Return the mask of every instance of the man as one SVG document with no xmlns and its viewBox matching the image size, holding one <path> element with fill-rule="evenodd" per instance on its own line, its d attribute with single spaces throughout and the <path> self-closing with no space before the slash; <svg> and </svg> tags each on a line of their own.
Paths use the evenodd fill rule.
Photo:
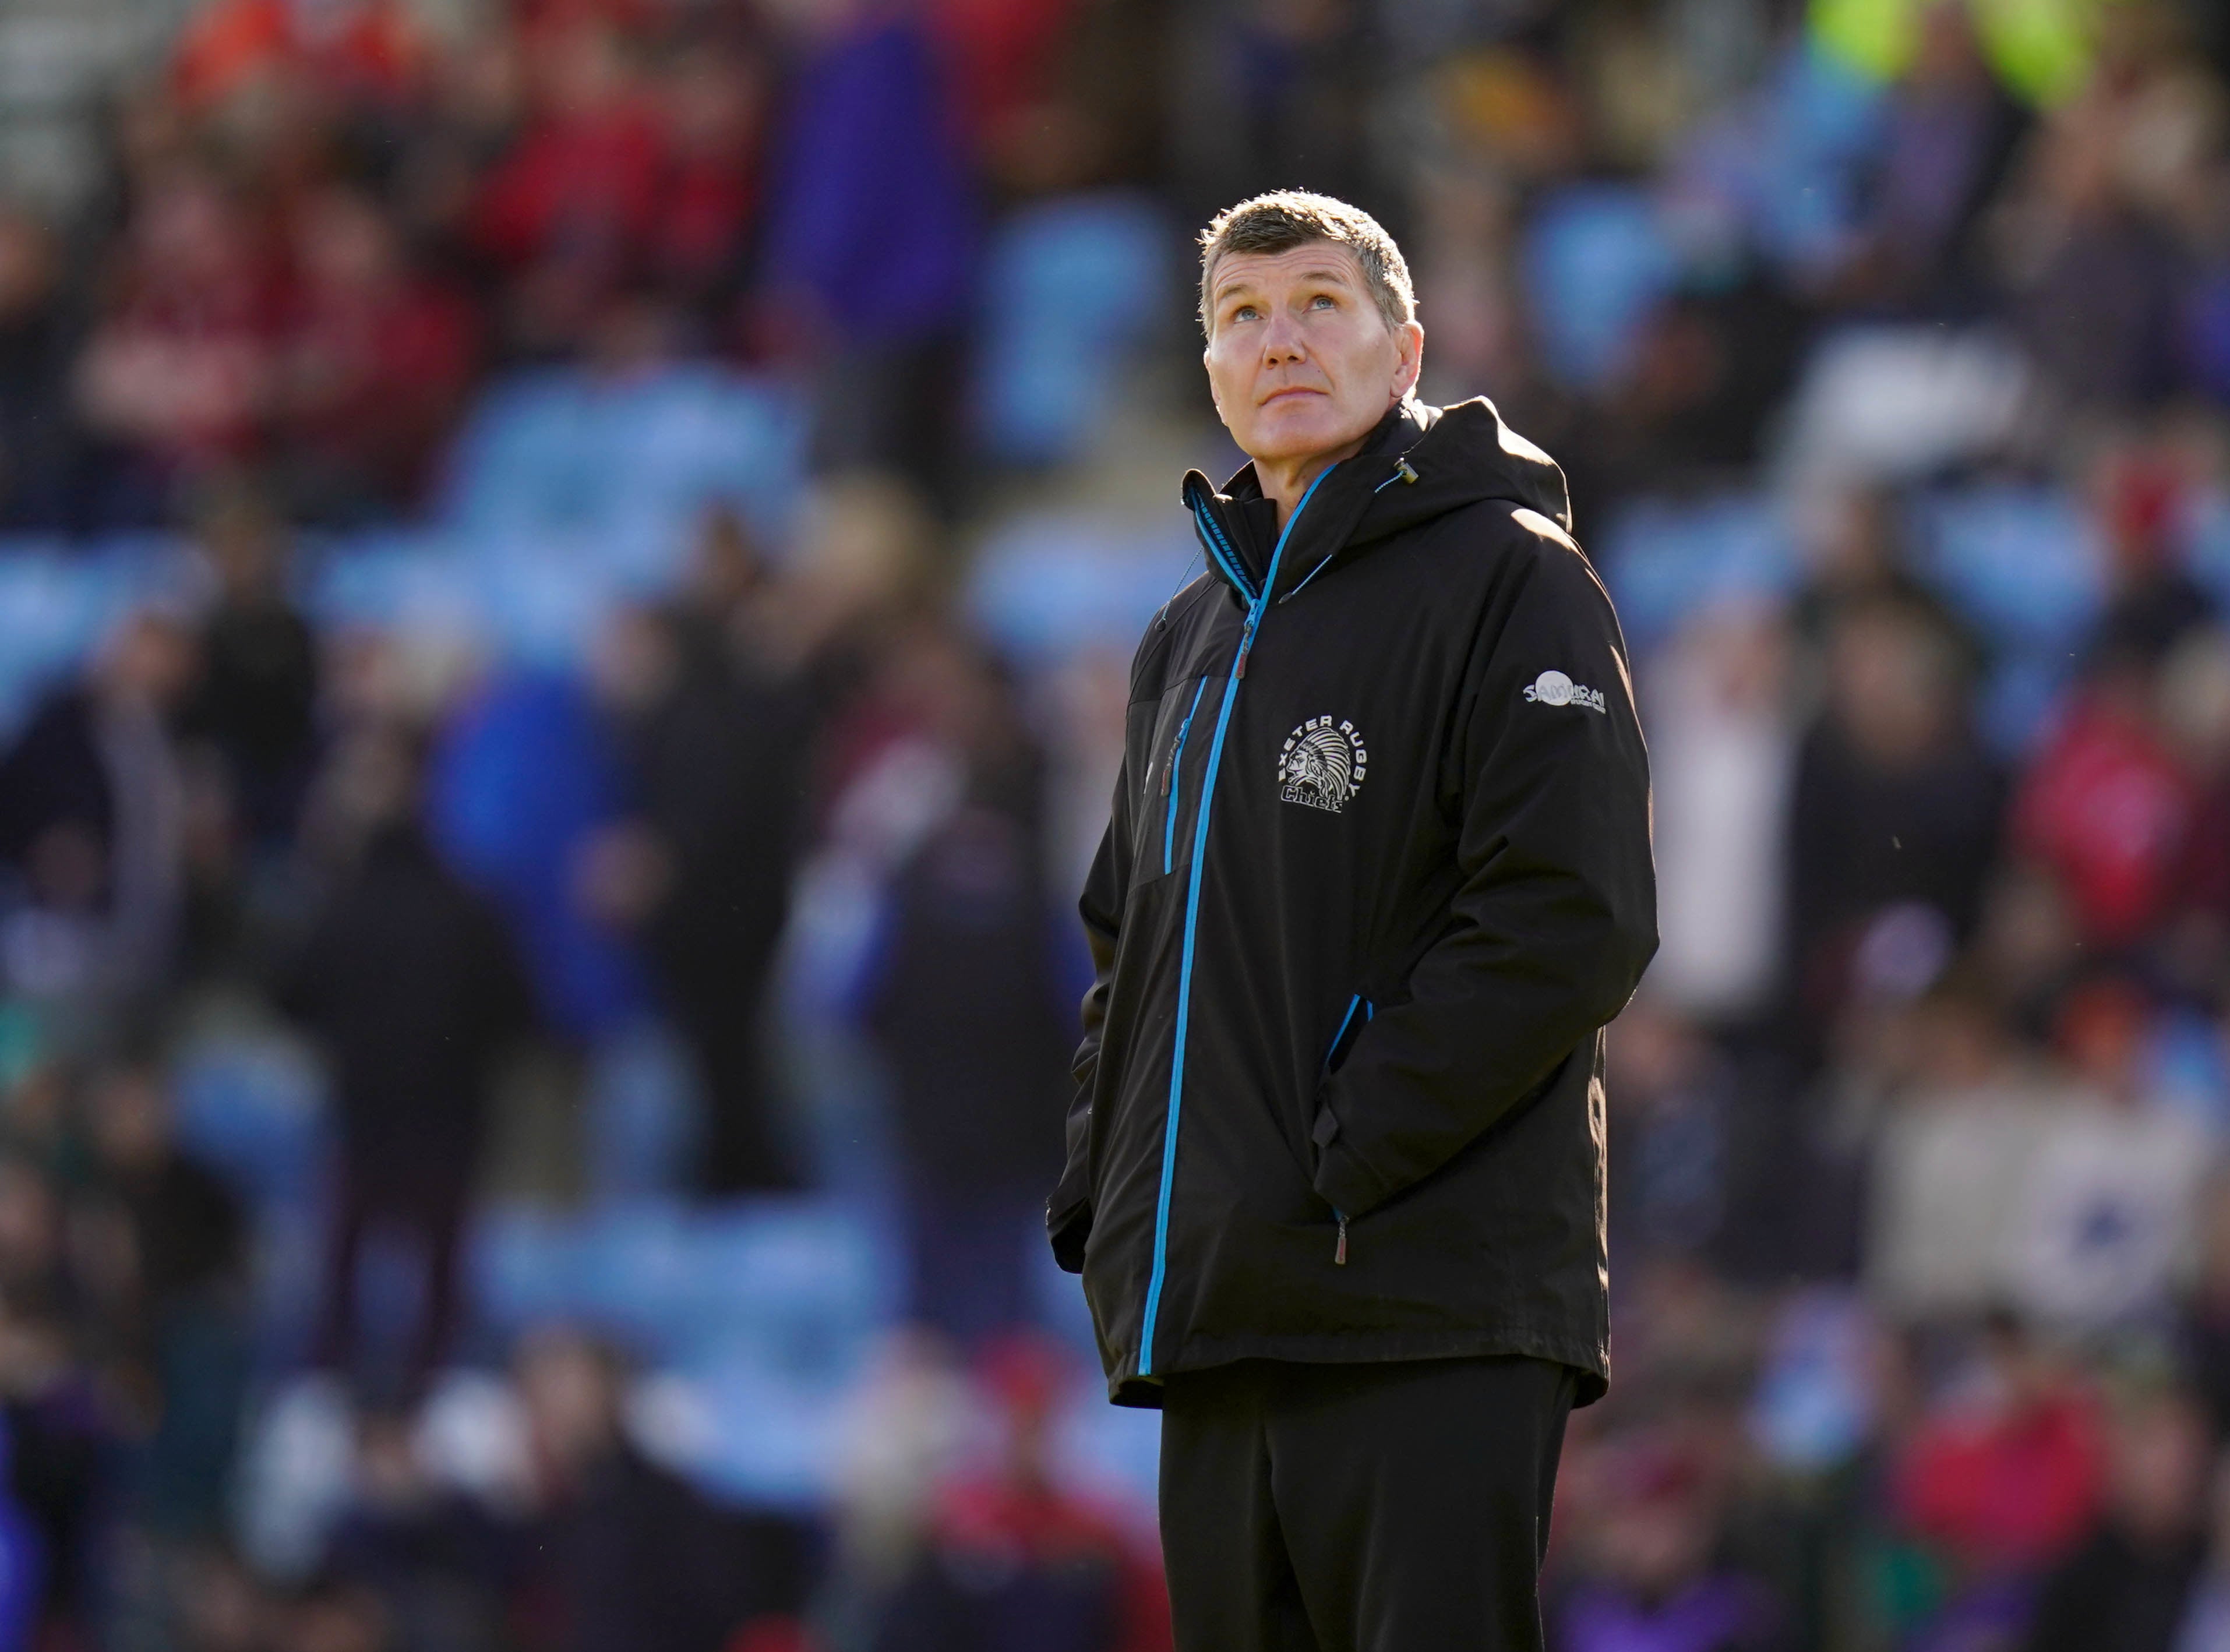
<svg viewBox="0 0 2230 1652">
<path fill-rule="evenodd" d="M 422 1397 L 448 1354 L 463 1311 L 465 1225 L 489 1126 L 497 1064 L 534 1027 L 532 990 L 498 913 L 444 862 L 425 829 L 421 756 L 409 731 L 369 725 L 353 731 L 336 749 L 321 800 L 336 849 L 345 855 L 280 990 L 280 1004 L 320 1042 L 330 1064 L 340 1137 L 340 1177 L 325 1262 L 325 1292 L 313 1359 L 349 1378 L 358 1378 L 358 1262 L 377 1228 L 402 1228 L 423 1246 L 422 1305 L 404 1377 L 407 1404 Z"/>
<path fill-rule="evenodd" d="M 1251 463 L 1220 494 L 1196 472 L 1183 484 L 1209 567 L 1154 620 L 1134 663 L 1123 778 L 1081 907 L 1096 958 L 1063 1178 L 1047 1209 L 1056 1256 L 1084 1277 L 1115 1403 L 1163 1408 L 1161 1519 L 1178 1645 L 1184 1652 L 1538 1648 L 1536 1581 L 1566 1412 L 1602 1395 L 1608 1380 L 1602 1027 L 1625 1004 L 1655 945 L 1646 766 L 1616 617 L 1569 530 L 1563 474 L 1480 399 L 1441 410 L 1413 402 L 1423 340 L 1401 253 L 1368 215 L 1324 197 L 1280 192 L 1225 212 L 1202 236 L 1204 356 L 1219 412 Z"/>
<path fill-rule="evenodd" d="M 195 670 L 193 640 L 174 617 L 141 609 L 119 621 L 81 682 L 61 687 L 36 708 L 14 745 L 0 753 L 0 891 L 15 885 L 15 899 L 0 892 L 0 984 L 28 997 L 93 1009 L 146 1010 L 170 978 L 177 946 L 183 870 L 183 783 L 169 721 Z"/>
</svg>

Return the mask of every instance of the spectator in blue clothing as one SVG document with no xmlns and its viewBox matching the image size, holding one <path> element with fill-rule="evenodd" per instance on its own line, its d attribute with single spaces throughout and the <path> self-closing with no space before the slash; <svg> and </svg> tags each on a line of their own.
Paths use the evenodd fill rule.
<svg viewBox="0 0 2230 1652">
<path fill-rule="evenodd" d="M 532 979 L 541 1016 L 554 1032 L 586 1042 L 625 1027 L 642 1009 L 648 994 L 641 964 L 628 939 L 598 920 L 581 898 L 582 861 L 596 833 L 621 817 L 624 803 L 624 774 L 598 722 L 591 698 L 572 677 L 548 672 L 514 671 L 499 674 L 469 699 L 436 735 L 429 774 L 428 829 L 444 857 L 499 910 Z"/>
<path fill-rule="evenodd" d="M 1867 210 L 1850 261 L 1837 279 L 1838 296 L 1854 307 L 1898 314 L 1971 314 L 1986 295 L 1975 227 L 2001 185 L 2030 121 L 1999 82 L 1982 52 L 1969 6 L 1936 3 L 1919 8 L 1914 60 L 1888 98 Z"/>
<path fill-rule="evenodd" d="M 898 7 L 825 7 L 795 43 L 798 56 L 786 113 L 775 138 L 770 215 L 764 245 L 769 341 L 795 351 L 802 342 L 819 358 L 818 460 L 829 469 L 896 467 L 938 499 L 949 500 L 956 475 L 951 443 L 961 422 L 950 416 L 960 381 L 959 335 L 968 313 L 976 252 L 976 214 L 953 100 L 921 23 Z"/>
</svg>

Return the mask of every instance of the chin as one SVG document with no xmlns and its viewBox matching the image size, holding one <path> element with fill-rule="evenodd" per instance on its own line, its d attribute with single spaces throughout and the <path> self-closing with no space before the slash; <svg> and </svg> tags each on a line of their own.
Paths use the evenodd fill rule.
<svg viewBox="0 0 2230 1652">
<path fill-rule="evenodd" d="M 1354 433 L 1344 428 L 1351 421 L 1343 420 L 1336 409 L 1320 406 L 1299 407 L 1285 416 L 1260 420 L 1250 434 L 1254 440 L 1241 445 L 1254 457 L 1272 461 L 1306 458 L 1354 439 Z"/>
</svg>

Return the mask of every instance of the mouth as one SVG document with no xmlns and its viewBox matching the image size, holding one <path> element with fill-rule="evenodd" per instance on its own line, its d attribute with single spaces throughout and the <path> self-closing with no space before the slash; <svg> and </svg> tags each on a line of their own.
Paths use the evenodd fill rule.
<svg viewBox="0 0 2230 1652">
<path fill-rule="evenodd" d="M 1322 396 L 1324 392 L 1315 388 L 1300 386 L 1292 386 L 1279 390 L 1262 398 L 1261 406 L 1267 407 L 1284 401 L 1298 397 Z"/>
</svg>

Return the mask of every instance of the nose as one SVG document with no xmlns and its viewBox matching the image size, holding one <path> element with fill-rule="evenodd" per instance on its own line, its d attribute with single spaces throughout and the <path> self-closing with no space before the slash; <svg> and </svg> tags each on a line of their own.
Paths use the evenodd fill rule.
<svg viewBox="0 0 2230 1652">
<path fill-rule="evenodd" d="M 1307 353 L 1302 331 L 1291 315 L 1282 309 L 1274 313 L 1264 336 L 1265 358 L 1267 362 L 1279 364 L 1298 363 L 1306 358 Z"/>
</svg>

